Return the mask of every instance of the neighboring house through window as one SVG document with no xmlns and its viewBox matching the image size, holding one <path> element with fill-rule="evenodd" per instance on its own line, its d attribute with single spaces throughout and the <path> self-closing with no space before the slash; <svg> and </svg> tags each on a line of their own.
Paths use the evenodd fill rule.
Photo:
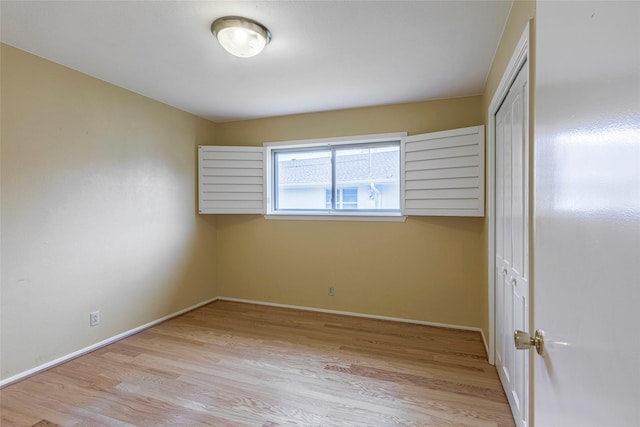
<svg viewBox="0 0 640 427">
<path fill-rule="evenodd" d="M 351 188 L 338 188 L 336 195 L 336 209 L 357 209 L 358 203 L 358 189 L 356 186 Z M 332 193 L 331 189 L 326 189 L 325 193 L 326 197 L 326 209 L 332 209 Z"/>
<path fill-rule="evenodd" d="M 400 214 L 400 136 L 382 138 L 382 140 L 343 141 L 315 143 L 304 143 L 282 147 L 274 146 L 267 157 L 268 167 L 272 166 L 269 175 L 271 179 L 268 189 L 271 195 L 269 207 L 271 213 L 284 213 L 291 212 L 305 214 L 347 213 L 356 214 L 366 214 L 377 213 Z"/>
</svg>

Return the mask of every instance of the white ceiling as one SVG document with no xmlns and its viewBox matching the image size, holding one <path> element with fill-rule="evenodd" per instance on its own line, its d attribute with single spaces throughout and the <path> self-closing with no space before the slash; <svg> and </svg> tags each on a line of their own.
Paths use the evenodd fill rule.
<svg viewBox="0 0 640 427">
<path fill-rule="evenodd" d="M 0 2 L 1 40 L 5 43 L 205 118 L 223 121 L 481 94 L 512 1 L 163 1 L 7 1 Z M 234 58 L 221 48 L 209 30 L 212 20 L 225 15 L 241 15 L 257 20 L 269 28 L 273 35 L 272 41 L 259 56 L 247 59 Z"/>
</svg>

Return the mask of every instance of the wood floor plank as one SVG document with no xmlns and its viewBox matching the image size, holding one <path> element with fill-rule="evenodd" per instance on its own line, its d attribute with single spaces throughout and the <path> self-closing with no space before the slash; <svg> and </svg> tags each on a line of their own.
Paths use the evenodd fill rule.
<svg viewBox="0 0 640 427">
<path fill-rule="evenodd" d="M 476 332 L 239 303 L 218 301 L 183 315 L 0 390 L 0 411 L 3 426 L 29 426 L 43 422 L 64 427 L 81 426 L 355 426 L 452 426 L 505 427 L 514 425 L 506 399 L 494 368 L 488 364 L 480 335 Z"/>
</svg>

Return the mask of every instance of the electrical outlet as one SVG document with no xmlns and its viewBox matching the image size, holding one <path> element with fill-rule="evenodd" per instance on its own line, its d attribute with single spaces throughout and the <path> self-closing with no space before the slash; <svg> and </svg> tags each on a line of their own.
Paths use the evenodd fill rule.
<svg viewBox="0 0 640 427">
<path fill-rule="evenodd" d="M 90 313 L 90 325 L 91 327 L 99 325 L 100 321 L 100 311 L 95 311 Z"/>
<path fill-rule="evenodd" d="M 331 285 L 328 289 L 328 295 L 330 296 L 334 296 L 334 287 L 332 286 Z"/>
</svg>

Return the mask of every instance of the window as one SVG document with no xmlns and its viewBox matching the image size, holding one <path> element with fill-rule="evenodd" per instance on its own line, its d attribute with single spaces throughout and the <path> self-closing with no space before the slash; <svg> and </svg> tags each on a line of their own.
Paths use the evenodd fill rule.
<svg viewBox="0 0 640 427">
<path fill-rule="evenodd" d="M 269 145 L 267 149 L 268 187 L 267 204 L 269 214 L 320 215 L 400 215 L 400 143 L 403 135 L 394 134 L 368 137 L 360 137 L 352 139 L 303 141 L 296 144 L 288 143 L 285 147 L 279 144 Z"/>
<path fill-rule="evenodd" d="M 357 209 L 358 201 L 358 190 L 355 186 L 354 188 L 338 188 L 336 195 L 336 209 Z M 326 209 L 332 209 L 332 193 L 331 189 L 326 189 L 325 196 L 326 201 L 325 205 Z"/>
<path fill-rule="evenodd" d="M 202 214 L 266 214 L 266 218 L 283 219 L 325 219 L 391 221 L 403 221 L 407 215 L 450 216 L 484 216 L 484 126 L 471 127 L 409 136 L 403 133 L 267 143 L 262 146 L 199 146 L 198 151 L 198 211 Z"/>
</svg>

